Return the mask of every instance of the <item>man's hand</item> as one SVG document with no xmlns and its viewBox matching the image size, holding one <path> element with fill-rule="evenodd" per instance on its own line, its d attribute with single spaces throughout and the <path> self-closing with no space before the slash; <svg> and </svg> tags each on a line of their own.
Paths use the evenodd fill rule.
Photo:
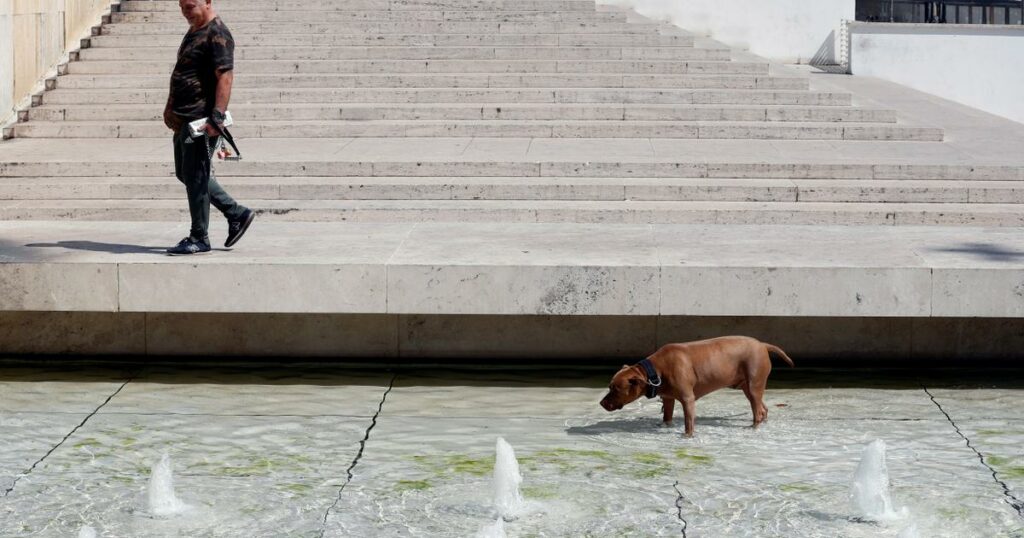
<svg viewBox="0 0 1024 538">
<path fill-rule="evenodd" d="M 208 121 L 203 128 L 203 129 L 207 136 L 212 137 L 217 137 L 222 134 L 217 130 L 215 126 Z"/>
</svg>

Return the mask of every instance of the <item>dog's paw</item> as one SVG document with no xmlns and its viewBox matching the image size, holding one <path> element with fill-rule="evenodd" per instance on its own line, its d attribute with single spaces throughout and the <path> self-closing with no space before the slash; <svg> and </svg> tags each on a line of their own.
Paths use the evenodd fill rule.
<svg viewBox="0 0 1024 538">
<path fill-rule="evenodd" d="M 663 428 L 669 428 L 673 426 L 673 422 L 671 421 L 665 422 L 663 421 L 659 426 Z"/>
</svg>

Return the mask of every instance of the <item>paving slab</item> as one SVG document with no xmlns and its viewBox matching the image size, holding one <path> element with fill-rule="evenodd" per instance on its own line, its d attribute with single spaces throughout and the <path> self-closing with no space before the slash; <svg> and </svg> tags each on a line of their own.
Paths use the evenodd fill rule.
<svg viewBox="0 0 1024 538">
<path fill-rule="evenodd" d="M 166 413 L 157 406 L 150 406 L 142 413 L 102 413 L 94 416 L 31 473 L 51 478 L 70 475 L 80 479 L 148 479 L 153 465 L 166 453 L 172 458 L 176 477 L 242 478 L 336 481 L 345 478 L 345 473 L 359 449 L 358 443 L 369 424 L 369 417 L 351 416 L 307 416 L 196 414 Z M 221 401 L 227 403 L 233 399 L 222 395 Z"/>
<path fill-rule="evenodd" d="M 32 467 L 45 457 L 48 452 L 60 443 L 72 431 L 88 417 L 88 413 L 55 412 L 51 413 L 11 412 L 0 412 L 0 428 L 4 433 L 4 450 L 0 452 L 0 499 L 13 487 L 15 491 Z M 0 517 L 0 522 L 6 521 Z"/>
<path fill-rule="evenodd" d="M 151 413 L 173 415 L 263 417 L 286 416 L 316 417 L 321 416 L 334 416 L 355 420 L 374 416 L 381 396 L 387 388 L 390 378 L 385 375 L 350 373 L 342 378 L 312 369 L 300 374 L 292 374 L 271 370 L 248 369 L 245 373 L 234 372 L 229 369 L 210 370 L 200 375 L 168 368 L 150 370 L 146 374 L 132 380 L 102 411 L 103 415 Z"/>
<path fill-rule="evenodd" d="M 382 534 L 403 536 L 448 534 L 472 537 L 480 528 L 494 523 L 497 517 L 491 505 L 491 477 L 496 439 L 502 436 L 514 446 L 524 478 L 522 488 L 528 504 L 524 515 L 504 526 L 511 535 L 550 533 L 556 535 L 677 536 L 682 526 L 677 518 L 670 480 L 653 480 L 646 474 L 660 474 L 658 467 L 648 464 L 627 464 L 630 452 L 570 436 L 562 420 L 502 417 L 479 419 L 386 417 L 379 421 L 355 476 L 328 519 L 327 536 Z M 603 484 L 599 489 L 591 486 L 596 482 Z"/>
<path fill-rule="evenodd" d="M 90 526 L 101 536 L 165 537 L 170 536 L 206 536 L 227 538 L 251 533 L 270 532 L 296 536 L 316 536 L 322 526 L 323 515 L 337 493 L 338 487 L 318 479 L 267 479 L 194 476 L 175 476 L 175 490 L 179 499 L 188 506 L 178 517 L 155 516 L 150 512 L 147 501 L 148 477 L 108 479 L 97 477 L 71 478 L 67 476 L 54 475 L 40 478 L 25 479 L 13 495 L 0 501 L 0 519 L 5 536 L 22 538 L 44 536 L 77 536 L 83 526 Z"/>
</svg>

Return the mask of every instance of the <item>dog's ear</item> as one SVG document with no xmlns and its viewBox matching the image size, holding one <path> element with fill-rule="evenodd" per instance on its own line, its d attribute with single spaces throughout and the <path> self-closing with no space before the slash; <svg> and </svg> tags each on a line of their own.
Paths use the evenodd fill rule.
<svg viewBox="0 0 1024 538">
<path fill-rule="evenodd" d="M 627 369 L 631 366 L 624 364 L 620 369 L 620 371 L 623 370 Z"/>
</svg>

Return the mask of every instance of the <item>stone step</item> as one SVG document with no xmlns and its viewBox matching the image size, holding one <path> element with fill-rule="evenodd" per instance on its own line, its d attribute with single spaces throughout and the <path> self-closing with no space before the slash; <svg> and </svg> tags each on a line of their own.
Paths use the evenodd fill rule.
<svg viewBox="0 0 1024 538">
<path fill-rule="evenodd" d="M 577 104 L 517 104 L 497 106 L 479 103 L 447 104 L 394 104 L 348 103 L 343 105 L 242 104 L 232 105 L 231 109 L 234 119 L 239 122 L 268 120 L 285 121 L 346 120 L 630 120 L 657 121 L 731 121 L 895 123 L 896 117 L 892 111 L 866 108 L 781 106 L 774 107 L 754 106 Z M 162 121 L 162 109 L 149 105 L 46 105 L 29 109 L 29 121 L 108 121 L 113 114 L 119 121 Z"/>
<path fill-rule="evenodd" d="M 413 73 L 563 73 L 592 74 L 596 73 L 621 74 L 768 74 L 768 64 L 751 62 L 709 61 L 563 60 L 437 60 L 433 61 L 411 60 L 323 60 L 294 61 L 280 60 L 243 60 L 235 62 L 235 68 L 239 73 L 254 74 L 277 74 L 296 73 L 303 74 L 364 73 L 387 74 Z M 161 74 L 168 77 L 174 67 L 174 61 L 81 61 L 68 63 L 65 71 L 70 74 Z"/>
<path fill-rule="evenodd" d="M 340 103 L 445 103 L 462 102 L 503 104 L 508 103 L 560 103 L 697 104 L 785 105 L 831 106 L 847 106 L 851 104 L 851 94 L 843 93 L 779 90 L 659 89 L 626 88 L 622 89 L 609 88 L 550 89 L 509 87 L 505 88 L 418 88 L 254 89 L 239 88 L 233 91 L 232 103 Z M 153 104 L 162 107 L 166 104 L 167 90 L 58 90 L 43 93 L 40 100 L 42 104 Z"/>
<path fill-rule="evenodd" d="M 801 77 L 783 77 L 756 75 L 627 75 L 601 74 L 402 74 L 398 75 L 350 74 L 272 74 L 256 75 L 239 73 L 235 77 L 235 89 L 258 88 L 308 88 L 331 89 L 368 87 L 379 88 L 573 88 L 715 89 L 808 90 L 809 80 Z M 50 89 L 158 89 L 166 91 L 170 74 L 156 75 L 64 75 L 50 79 Z"/>
<path fill-rule="evenodd" d="M 222 181 L 237 199 L 284 200 L 569 200 L 592 201 L 679 201 L 895 203 L 1024 204 L 1024 181 L 832 180 L 693 178 L 421 177 L 296 177 L 286 179 L 261 177 L 232 177 Z M 121 200 L 182 199 L 183 187 L 179 182 L 167 177 L 56 177 L 52 178 L 0 178 L 0 200 L 108 200 L 113 207 Z"/>
<path fill-rule="evenodd" d="M 607 177 L 676 178 L 871 180 L 1024 181 L 1024 167 L 1013 166 L 885 164 L 862 162 L 857 164 L 829 163 L 766 163 L 679 161 L 643 162 L 623 162 L 533 161 L 500 161 L 493 159 L 482 161 L 353 161 L 320 159 L 260 160 L 259 156 L 238 162 L 221 162 L 217 164 L 217 177 L 267 177 L 277 179 L 291 177 L 512 177 L 603 178 Z M 97 158 L 91 160 L 55 159 L 65 154 L 58 152 L 47 160 L 16 160 L 0 161 L 0 178 L 115 177 L 155 177 L 171 179 L 174 174 L 169 145 L 165 154 L 151 149 L 144 155 L 127 154 L 120 160 Z M 340 139 L 337 144 L 324 144 L 319 139 L 320 145 L 342 148 L 349 141 Z"/>
<path fill-rule="evenodd" d="M 505 22 L 461 21 L 455 22 L 433 21 L 396 21 L 366 22 L 350 21 L 346 22 L 326 22 L 236 23 L 229 26 L 232 34 L 415 34 L 423 33 L 430 34 L 577 34 L 586 33 L 609 34 L 656 34 L 663 25 L 616 22 Z M 187 23 L 161 23 L 117 24 L 103 25 L 99 35 L 168 35 L 183 36 L 188 30 Z"/>
<path fill-rule="evenodd" d="M 694 47 L 694 37 L 687 35 L 571 33 L 528 33 L 522 34 L 472 33 L 467 34 L 234 34 L 238 49 L 254 47 L 315 46 L 403 46 L 426 47 L 488 46 L 601 47 Z M 83 40 L 87 48 L 179 47 L 182 39 L 181 35 L 98 35 Z"/>
<path fill-rule="evenodd" d="M 1012 204 L 904 203 L 744 202 L 599 201 L 441 200 L 245 200 L 246 204 L 268 221 L 339 222 L 441 222 L 699 224 L 871 225 L 1024 226 L 1024 205 Z M 24 200 L 0 201 L 0 220 L 63 220 L 177 221 L 188 218 L 187 204 L 182 200 L 132 200 L 130 204 L 99 200 Z"/>
<path fill-rule="evenodd" d="M 878 124 L 848 123 L 833 124 L 793 122 L 707 122 L 612 120 L 397 120 L 280 121 L 261 120 L 256 122 L 240 123 L 231 129 L 238 138 L 338 138 L 423 137 L 560 138 L 654 138 L 795 140 L 875 140 L 942 141 L 942 129 Z M 167 128 L 159 121 L 68 121 L 48 122 L 40 121 L 16 124 L 13 128 L 14 138 L 162 138 L 168 136 Z"/>
<path fill-rule="evenodd" d="M 529 59 L 558 60 L 677 60 L 731 61 L 730 49 L 714 48 L 670 47 L 661 48 L 651 47 L 466 47 L 437 47 L 331 46 L 321 47 L 295 46 L 291 47 L 261 47 L 239 48 L 235 50 L 235 60 L 284 60 L 295 61 L 318 60 L 382 59 L 387 60 L 441 60 L 448 59 L 471 60 L 525 60 Z M 139 47 L 135 48 L 88 48 L 74 54 L 72 59 L 83 61 L 117 61 L 162 60 L 175 59 L 177 50 L 173 47 Z"/>
<path fill-rule="evenodd" d="M 217 0 L 217 10 L 227 13 L 246 10 L 291 12 L 312 10 L 317 11 L 382 10 L 402 11 L 470 10 L 483 11 L 493 10 L 504 11 L 516 10 L 531 11 L 595 11 L 594 0 L 347 0 L 343 1 L 333 0 Z M 181 12 L 178 3 L 172 0 L 122 0 L 117 11 L 126 12 Z"/>
<path fill-rule="evenodd" d="M 607 11 L 534 11 L 512 10 L 508 11 L 490 10 L 433 10 L 403 11 L 377 10 L 310 10 L 294 11 L 224 10 L 218 6 L 218 13 L 229 27 L 236 23 L 267 22 L 279 23 L 314 22 L 407 21 L 436 21 L 459 22 L 463 21 L 504 22 L 626 22 L 627 14 L 623 12 Z M 111 15 L 111 23 L 175 23 L 181 25 L 187 25 L 180 12 L 148 11 L 116 12 Z"/>
</svg>

